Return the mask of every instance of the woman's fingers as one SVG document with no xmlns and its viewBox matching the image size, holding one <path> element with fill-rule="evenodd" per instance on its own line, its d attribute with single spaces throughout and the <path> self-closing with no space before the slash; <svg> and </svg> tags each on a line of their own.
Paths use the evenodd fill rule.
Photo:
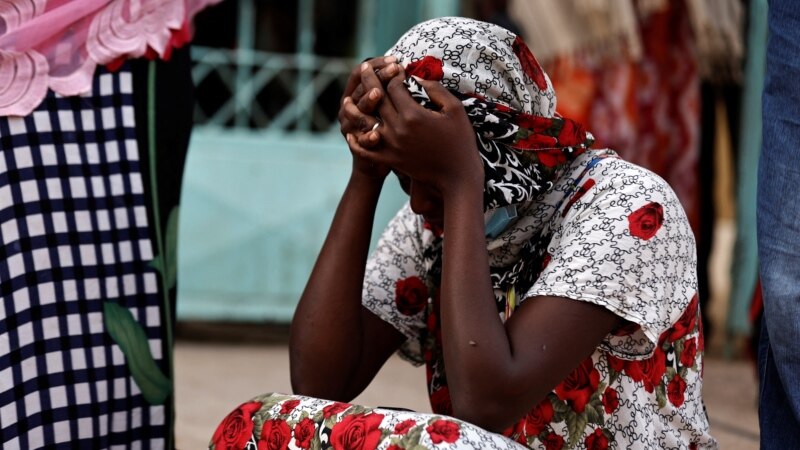
<svg viewBox="0 0 800 450">
<path fill-rule="evenodd" d="M 354 103 L 350 97 L 345 97 L 339 113 L 340 128 L 342 135 L 353 134 L 360 136 L 374 131 L 380 122 L 376 117 L 362 113 Z M 376 143 L 379 139 L 369 138 L 364 141 L 363 145 L 368 145 L 373 142 Z"/>
<path fill-rule="evenodd" d="M 361 82 L 361 75 L 362 67 L 364 63 L 370 64 L 373 68 L 373 70 L 382 68 L 389 64 L 396 62 L 396 57 L 392 56 L 386 56 L 384 57 L 378 57 L 369 59 L 360 65 L 353 68 L 350 74 L 342 96 L 342 100 L 346 97 L 354 97 L 357 101 L 363 94 L 363 90 L 356 95 L 356 92 Z"/>
<path fill-rule="evenodd" d="M 361 76 L 362 84 L 368 97 L 373 90 L 383 91 L 383 86 L 381 81 L 375 71 L 368 67 L 361 71 Z M 396 116 L 396 112 L 391 105 L 387 105 L 387 102 L 378 102 L 378 112 L 382 118 L 387 118 L 391 116 Z M 400 70 L 396 64 L 392 64 L 396 67 Z"/>
</svg>

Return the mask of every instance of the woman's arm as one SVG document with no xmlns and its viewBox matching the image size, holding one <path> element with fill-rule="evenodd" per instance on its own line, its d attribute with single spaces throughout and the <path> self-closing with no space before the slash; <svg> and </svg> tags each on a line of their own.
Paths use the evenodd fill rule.
<svg viewBox="0 0 800 450">
<path fill-rule="evenodd" d="M 377 162 L 388 165 L 438 190 L 443 199 L 445 235 L 441 292 L 442 342 L 446 369 L 455 415 L 490 430 L 503 430 L 526 413 L 597 348 L 603 337 L 621 321 L 619 317 L 601 307 L 567 299 L 551 297 L 538 297 L 526 300 L 504 326 L 498 315 L 491 285 L 483 222 L 483 170 L 472 130 L 461 103 L 438 83 L 420 81 L 440 110 L 436 112 L 424 109 L 411 99 L 401 82 L 400 75 L 387 85 L 388 101 L 379 106 L 385 125 L 380 128 L 382 146 L 371 152 L 354 145 L 354 152 Z"/>
<path fill-rule="evenodd" d="M 391 326 L 361 306 L 362 288 L 365 268 L 376 206 L 388 169 L 354 156 L 352 174 L 337 209 L 327 236 L 298 305 L 291 325 L 290 348 L 291 381 L 295 393 L 330 399 L 349 401 L 364 389 L 387 359 L 406 338 Z M 361 134 L 374 124 L 368 114 L 379 100 L 381 96 L 369 96 L 369 89 L 358 104 L 364 111 L 359 110 L 349 95 L 358 86 L 351 80 L 360 79 L 362 70 L 373 71 L 371 66 L 366 69 L 362 67 L 354 71 L 344 97 L 340 117 L 343 132 L 351 143 L 353 133 Z M 379 62 L 375 67 L 386 65 Z"/>
</svg>

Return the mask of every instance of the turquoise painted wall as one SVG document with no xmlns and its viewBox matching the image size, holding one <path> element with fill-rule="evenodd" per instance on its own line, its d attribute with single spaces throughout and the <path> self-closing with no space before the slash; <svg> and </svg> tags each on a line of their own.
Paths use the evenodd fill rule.
<svg viewBox="0 0 800 450">
<path fill-rule="evenodd" d="M 350 174 L 351 156 L 341 136 L 295 134 L 275 135 L 227 130 L 223 133 L 210 129 L 198 129 L 193 134 L 186 168 L 181 205 L 179 255 L 178 318 L 182 320 L 289 321 L 326 234 L 336 206 Z M 385 225 L 406 199 L 394 177 L 389 176 L 377 212 L 373 244 Z"/>
</svg>

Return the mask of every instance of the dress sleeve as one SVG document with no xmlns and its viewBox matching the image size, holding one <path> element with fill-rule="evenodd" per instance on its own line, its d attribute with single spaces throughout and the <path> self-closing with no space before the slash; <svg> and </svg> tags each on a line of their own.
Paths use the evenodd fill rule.
<svg viewBox="0 0 800 450">
<path fill-rule="evenodd" d="M 676 322 L 695 296 L 697 286 L 695 241 L 684 211 L 672 189 L 657 175 L 621 160 L 605 160 L 590 172 L 573 198 L 556 214 L 564 218 L 553 230 L 553 236 L 548 248 L 550 259 L 539 278 L 525 296 L 559 296 L 600 305 L 628 321 L 632 324 L 606 337 L 600 347 L 620 358 L 639 359 L 650 357 L 661 335 Z"/>
<path fill-rule="evenodd" d="M 426 328 L 425 323 L 425 315 L 429 300 L 429 285 L 425 280 L 425 272 L 422 252 L 424 235 L 431 233 L 422 228 L 420 219 L 412 212 L 407 202 L 388 224 L 366 266 L 362 295 L 362 304 L 371 312 L 394 327 L 407 338 L 400 350 L 400 355 L 414 364 L 419 366 L 423 361 L 421 346 L 422 334 Z"/>
</svg>

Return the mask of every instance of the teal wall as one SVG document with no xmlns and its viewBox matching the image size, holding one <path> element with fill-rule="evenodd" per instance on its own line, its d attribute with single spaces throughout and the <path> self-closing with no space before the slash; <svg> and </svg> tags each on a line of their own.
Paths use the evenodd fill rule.
<svg viewBox="0 0 800 450">
<path fill-rule="evenodd" d="M 193 133 L 185 175 L 181 205 L 179 252 L 178 318 L 184 320 L 289 321 L 326 234 L 336 206 L 350 174 L 351 158 L 343 139 L 339 135 L 275 134 L 198 129 Z M 394 176 L 387 179 L 377 214 L 373 241 L 406 198 Z"/>
</svg>

